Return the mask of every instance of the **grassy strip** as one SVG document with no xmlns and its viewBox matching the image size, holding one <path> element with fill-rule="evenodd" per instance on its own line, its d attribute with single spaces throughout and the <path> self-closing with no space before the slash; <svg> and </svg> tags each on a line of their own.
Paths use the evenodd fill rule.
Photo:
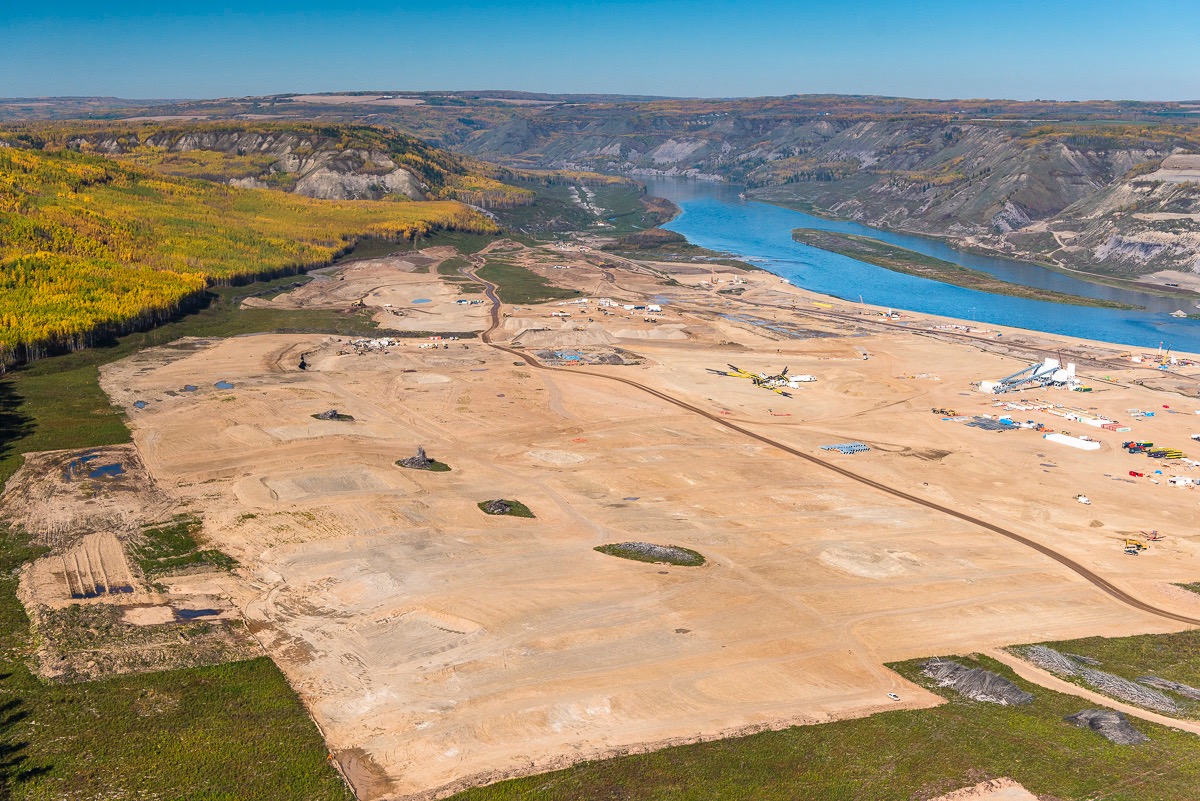
<svg viewBox="0 0 1200 801">
<path fill-rule="evenodd" d="M 486 265 L 477 271 L 478 276 L 497 285 L 500 298 L 507 304 L 533 304 L 576 297 L 582 294 L 577 290 L 563 289 L 552 284 L 538 274 L 524 267 L 503 261 L 489 260 Z"/>
<path fill-rule="evenodd" d="M 143 574 L 149 579 L 197 567 L 205 567 L 227 570 L 231 569 L 237 564 L 233 558 L 217 550 L 201 550 L 195 539 L 202 527 L 201 521 L 189 515 L 180 515 L 167 524 L 143 529 L 141 540 L 132 550 L 132 554 Z"/>
<path fill-rule="evenodd" d="M 861 236 L 813 229 L 797 228 L 792 233 L 794 240 L 803 244 L 840 254 L 890 270 L 933 280 L 974 290 L 1029 299 L 1074 305 L 1118 309 L 1133 309 L 1138 307 L 1118 302 L 1085 297 L 1025 286 L 1001 280 L 981 271 L 974 270 L 940 259 Z"/>
<path fill-rule="evenodd" d="M 704 556 L 697 551 L 679 546 L 666 546 L 671 549 L 672 553 L 655 556 L 648 554 L 630 547 L 626 544 L 607 544 L 594 547 L 595 551 L 616 557 L 642 562 L 658 564 L 665 563 L 680 566 L 702 566 L 706 561 Z"/>
<path fill-rule="evenodd" d="M 267 657 L 217 666 L 126 676 L 92 683 L 48 685 L 31 674 L 25 663 L 31 647 L 29 624 L 16 593 L 15 568 L 41 553 L 19 535 L 0 531 L 0 695 L 4 696 L 0 721 L 0 797 L 23 801 L 94 798 L 119 799 L 165 798 L 272 800 L 283 798 L 303 798 L 318 801 L 349 801 L 352 797 L 328 761 L 322 737 L 278 669 Z"/>
<path fill-rule="evenodd" d="M 534 518 L 535 516 L 529 508 L 524 504 L 518 501 L 509 499 L 504 499 L 505 503 L 509 504 L 509 511 L 495 516 L 510 516 L 526 518 Z M 493 513 L 488 511 L 486 505 L 492 501 L 485 501 L 477 503 L 478 508 L 486 514 L 493 515 Z"/>
<path fill-rule="evenodd" d="M 946 689 L 931 688 L 948 701 L 935 709 L 884 712 L 870 717 L 669 748 L 648 753 L 587 762 L 567 769 L 472 790 L 453 796 L 454 801 L 532 801 L 569 798 L 573 801 L 652 801 L 714 799 L 725 801 L 905 801 L 927 798 L 994 778 L 1009 776 L 1040 797 L 1066 799 L 1104 798 L 1108 801 L 1186 801 L 1194 798 L 1200 777 L 1200 738 L 1137 720 L 1133 724 L 1152 740 L 1137 747 L 1115 746 L 1093 732 L 1074 728 L 1062 719 L 1087 707 L 1085 701 L 1025 683 L 999 662 L 980 657 L 978 665 L 1002 675 L 1036 695 L 1032 706 L 1010 707 L 968 701 Z M 907 677 L 926 685 L 916 661 L 891 666 Z"/>
<path fill-rule="evenodd" d="M 129 442 L 129 434 L 120 411 L 112 406 L 98 382 L 98 367 L 143 349 L 164 344 L 185 336 L 216 337 L 265 332 L 331 333 L 346 336 L 377 336 L 378 329 L 365 313 L 349 314 L 326 310 L 291 310 L 264 308 L 239 308 L 242 299 L 252 296 L 266 296 L 291 287 L 298 280 L 295 276 L 238 287 L 221 288 L 210 293 L 208 307 L 149 331 L 124 336 L 101 347 L 32 362 L 0 378 L 0 486 L 21 464 L 21 455 L 27 452 L 94 447 Z"/>
</svg>

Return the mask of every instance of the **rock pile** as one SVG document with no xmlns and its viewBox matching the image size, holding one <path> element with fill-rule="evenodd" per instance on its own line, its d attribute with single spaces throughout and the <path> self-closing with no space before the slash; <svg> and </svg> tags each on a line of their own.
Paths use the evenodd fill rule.
<svg viewBox="0 0 1200 801">
<path fill-rule="evenodd" d="M 419 446 L 416 455 L 399 461 L 398 464 L 403 467 L 415 469 L 429 470 L 435 462 L 427 457 L 425 450 L 422 446 Z"/>
<path fill-rule="evenodd" d="M 508 501 L 501 499 L 496 499 L 485 502 L 482 507 L 485 512 L 492 515 L 507 515 L 512 511 L 513 507 Z"/>
</svg>

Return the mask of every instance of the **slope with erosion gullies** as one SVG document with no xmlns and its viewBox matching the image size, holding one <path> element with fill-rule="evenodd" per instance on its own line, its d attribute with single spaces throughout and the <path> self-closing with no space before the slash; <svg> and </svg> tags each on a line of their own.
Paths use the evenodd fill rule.
<svg viewBox="0 0 1200 801">
<path fill-rule="evenodd" d="M 495 181 L 491 167 L 455 155 L 414 137 L 372 126 L 305 123 L 198 122 L 182 124 L 135 123 L 92 125 L 79 124 L 31 126 L 27 132 L 43 143 L 114 158 L 168 174 L 226 183 L 246 188 L 274 188 L 314 198 L 335 200 L 426 199 L 455 199 L 486 207 L 503 207 L 528 204 L 533 193 Z"/>
<path fill-rule="evenodd" d="M 549 109 L 477 133 L 460 146 L 472 155 L 514 164 L 647 175 L 677 175 L 744 183 L 751 197 L 878 225 L 954 239 L 957 243 L 1106 275 L 1134 278 L 1161 270 L 1200 271 L 1200 170 L 1165 169 L 1163 160 L 1200 151 L 1200 126 L 1164 121 L 1128 123 L 1088 119 L 1038 124 L 1024 120 L 919 114 L 889 116 L 771 109 L 770 104 L 735 109 L 700 105 L 687 114 L 676 104 L 653 104 Z"/>
<path fill-rule="evenodd" d="M 248 189 L 155 173 L 139 166 L 74 151 L 0 146 L 0 366 L 88 346 L 115 334 L 150 326 L 204 300 L 205 286 L 296 272 L 326 263 L 364 235 L 400 240 L 444 229 L 496 232 L 496 224 L 471 208 L 455 201 L 324 201 L 268 190 Z"/>
</svg>

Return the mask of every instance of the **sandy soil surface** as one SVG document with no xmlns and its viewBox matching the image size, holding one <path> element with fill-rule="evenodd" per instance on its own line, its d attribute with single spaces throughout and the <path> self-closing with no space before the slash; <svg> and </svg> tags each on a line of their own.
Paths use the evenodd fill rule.
<svg viewBox="0 0 1200 801">
<path fill-rule="evenodd" d="M 389 331 L 412 332 L 460 332 L 479 331 L 487 326 L 487 305 L 462 305 L 455 301 L 480 300 L 480 295 L 463 293 L 453 284 L 440 280 L 435 271 L 437 265 L 454 251 L 447 248 L 436 248 L 423 255 L 409 255 L 353 262 L 337 271 L 323 271 L 298 289 L 270 298 L 249 298 L 243 301 L 244 306 L 284 309 L 336 309 L 365 308 L 374 310 L 373 320 L 380 326 L 382 336 Z"/>
<path fill-rule="evenodd" d="M 972 787 L 966 788 L 938 797 L 931 801 L 1038 801 L 1035 796 L 1018 783 L 1010 779 L 1002 778 L 981 783 Z"/>
<path fill-rule="evenodd" d="M 1117 347 L 971 325 L 913 315 L 885 320 L 874 310 L 804 293 L 766 274 L 742 276 L 741 295 L 718 294 L 734 277 L 674 264 L 634 265 L 586 250 L 529 253 L 526 262 L 554 280 L 590 293 L 568 322 L 550 316 L 563 305 L 507 309 L 496 340 L 505 344 L 539 330 L 539 346 L 569 348 L 586 338 L 630 354 L 636 364 L 539 371 L 481 343 L 431 350 L 416 339 L 373 354 L 351 355 L 335 337 L 268 334 L 151 350 L 103 368 L 102 385 L 128 412 L 138 453 L 163 491 L 204 516 L 206 535 L 244 566 L 224 587 L 309 706 L 362 798 L 418 796 L 636 748 L 939 702 L 882 666 L 889 661 L 1051 639 L 1178 630 L 1182 624 L 1127 607 L 1055 562 L 1015 542 L 806 463 L 633 388 L 588 373 L 629 378 L 877 481 L 990 520 L 1057 549 L 1144 600 L 1187 615 L 1200 615 L 1200 602 L 1170 584 L 1200 578 L 1196 492 L 1127 476 L 1158 465 L 1117 448 L 1123 437 L 1188 444 L 1198 402 L 1134 383 L 1144 378 L 1196 383 L 1130 363 Z M 950 406 L 963 415 L 1005 413 L 970 382 L 1009 375 L 1022 365 L 1015 353 L 1040 359 L 1043 352 L 1071 354 L 1096 389 L 1088 395 L 1043 389 L 1043 399 L 1125 420 L 1127 408 L 1159 409 L 1129 434 L 1101 431 L 1036 410 L 1013 413 L 1102 440 L 1098 453 L 1048 443 L 1033 431 L 988 432 L 929 413 Z M 439 297 L 433 277 L 400 264 L 362 263 L 271 303 L 346 305 L 370 292 Z M 686 546 L 708 557 L 702 569 L 613 560 L 593 546 L 632 539 Z M 706 371 L 730 363 L 755 371 L 809 373 L 818 377 L 788 398 Z M 537 519 L 486 517 L 475 502 L 500 497 L 524 501 Z M 426 474 L 394 466 L 421 445 L 453 471 Z M 1136 559 L 1122 554 L 1124 538 L 1154 527 L 1167 535 Z M 819 446 L 852 441 L 868 443 L 870 453 L 842 457 Z M 330 407 L 355 417 L 353 422 L 317 421 L 311 416 Z M 623 307 L 662 304 L 661 316 Z"/>
<path fill-rule="evenodd" d="M 1177 154 L 1166 158 L 1159 169 L 1145 176 L 1145 180 L 1155 180 L 1170 183 L 1179 183 L 1200 182 L 1200 155 Z"/>
</svg>

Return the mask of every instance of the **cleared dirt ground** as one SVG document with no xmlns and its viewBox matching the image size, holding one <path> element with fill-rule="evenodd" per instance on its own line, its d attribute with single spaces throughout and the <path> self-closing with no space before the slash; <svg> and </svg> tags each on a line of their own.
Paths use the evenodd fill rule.
<svg viewBox="0 0 1200 801">
<path fill-rule="evenodd" d="M 243 565 L 221 585 L 305 699 L 362 798 L 418 796 L 633 748 L 939 702 L 881 666 L 888 661 L 1051 639 L 1177 630 L 1181 624 L 1127 607 L 1059 564 L 1015 542 L 806 463 L 629 386 L 578 372 L 537 370 L 477 341 L 432 349 L 415 340 L 379 353 L 344 356 L 345 342 L 312 335 L 263 335 L 150 351 L 104 369 L 102 385 L 128 411 L 139 455 L 163 492 L 203 516 L 206 536 Z M 1187 444 L 1196 402 L 1123 382 L 1117 369 L 1089 370 L 1115 378 L 1088 395 L 1047 390 L 1040 397 L 1125 418 L 1125 409 L 1179 406 L 1122 434 L 1068 425 L 1105 442 L 1099 453 L 1075 452 L 1028 431 L 990 432 L 943 420 L 929 408 L 953 406 L 961 415 L 998 412 L 969 382 L 1008 375 L 1021 366 L 987 335 L 926 330 L 943 321 L 909 317 L 889 328 L 869 311 L 803 293 L 768 275 L 749 274 L 741 295 L 721 295 L 708 270 L 664 265 L 638 269 L 592 253 L 529 255 L 547 278 L 620 303 L 661 303 L 662 318 L 590 304 L 567 319 L 549 316 L 561 306 L 531 307 L 501 322 L 500 343 L 539 330 L 538 347 L 616 347 L 636 356 L 637 365 L 589 365 L 581 370 L 630 378 L 803 451 L 908 492 L 974 514 L 1052 546 L 1147 602 L 1200 617 L 1200 598 L 1170 585 L 1200 578 L 1196 491 L 1125 480 L 1152 465 L 1115 447 L 1129 436 Z M 354 266 L 328 302 L 350 302 L 385 282 L 394 298 L 434 296 L 431 274 L 377 264 Z M 624 561 L 592 551 L 595 545 L 633 540 L 686 546 L 709 559 L 700 569 Z M 705 371 L 731 362 L 747 369 L 817 375 L 790 399 Z M 537 515 L 533 520 L 483 515 L 477 501 L 518 498 Z M 1136 558 L 1122 554 L 1124 536 L 1154 527 L 1167 537 Z M 420 445 L 453 470 L 432 474 L 398 467 Z M 864 441 L 871 452 L 848 457 L 819 450 L 821 444 Z M 1078 347 L 1080 343 L 1029 335 L 1027 347 Z M 353 423 L 312 419 L 329 407 L 354 417 Z M 1062 427 L 1062 419 L 1034 412 L 1014 414 Z"/>
</svg>

